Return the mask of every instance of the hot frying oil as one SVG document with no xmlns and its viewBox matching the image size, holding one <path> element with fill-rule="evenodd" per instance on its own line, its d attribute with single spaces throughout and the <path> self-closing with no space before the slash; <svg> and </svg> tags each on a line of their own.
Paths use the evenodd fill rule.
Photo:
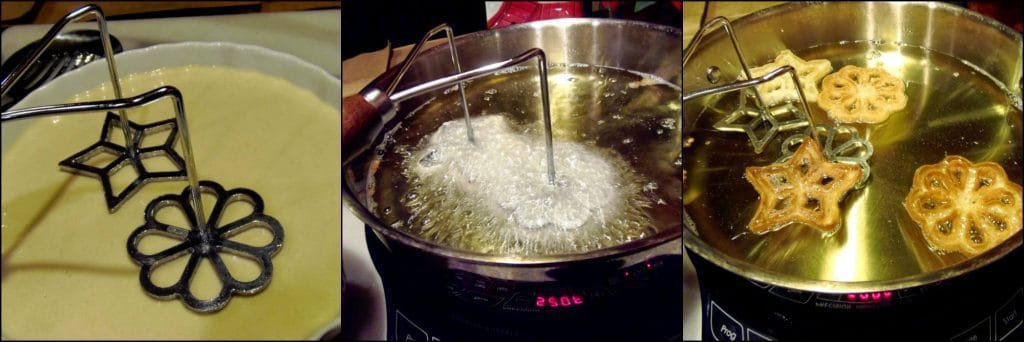
<svg viewBox="0 0 1024 342">
<path fill-rule="evenodd" d="M 686 104 L 684 115 L 700 115 L 688 137 L 695 140 L 684 149 L 684 169 L 688 178 L 683 192 L 685 209 L 701 239 L 730 256 L 773 271 L 810 279 L 842 281 L 864 281 L 899 278 L 938 269 L 966 259 L 958 253 L 936 253 L 925 241 L 917 224 L 910 219 L 902 204 L 910 190 L 915 170 L 921 165 L 939 163 L 946 155 L 960 155 L 974 162 L 992 161 L 1002 166 L 1012 182 L 1022 183 L 1022 117 L 1019 98 L 981 70 L 961 60 L 923 48 L 894 43 L 860 41 L 826 44 L 794 52 L 804 59 L 829 59 L 835 71 L 846 65 L 881 68 L 905 81 L 908 103 L 904 109 L 892 114 L 887 121 L 875 125 L 854 124 L 860 135 L 872 142 L 874 153 L 870 160 L 871 176 L 865 188 L 850 192 L 840 206 L 843 216 L 840 231 L 826 238 L 812 228 L 794 225 L 763 235 L 752 234 L 746 227 L 758 203 L 758 194 L 743 177 L 744 167 L 772 164 L 780 155 L 780 142 L 795 132 L 783 132 L 760 154 L 754 154 L 744 134 L 713 131 L 712 125 L 737 106 L 739 93 L 724 95 L 703 104 Z M 833 121 L 814 103 L 809 103 L 816 124 L 834 125 Z M 755 66 L 767 61 L 753 61 Z"/>
<path fill-rule="evenodd" d="M 643 238 L 663 230 L 681 227 L 680 89 L 655 77 L 611 68 L 574 64 L 549 67 L 549 84 L 556 167 L 561 182 L 577 182 L 577 188 L 558 194 L 558 188 L 547 189 L 543 175 L 544 154 L 492 147 L 493 139 L 507 139 L 507 148 L 541 150 L 544 132 L 537 70 L 530 67 L 512 68 L 466 84 L 466 96 L 475 127 L 493 136 L 479 136 L 481 149 L 493 148 L 493 155 L 477 155 L 476 160 L 458 160 L 459 168 L 501 173 L 500 181 L 487 184 L 470 183 L 451 170 L 426 178 L 420 175 L 438 162 L 427 137 L 440 136 L 442 124 L 451 121 L 445 127 L 464 130 L 459 93 L 452 88 L 414 109 L 377 149 L 379 164 L 373 177 L 371 209 L 392 226 L 439 245 L 467 251 L 514 256 L 527 256 L 581 253 Z M 508 198 L 529 197 L 543 191 L 552 191 L 551 196 L 530 202 L 509 202 Z M 519 183 L 520 187 L 507 188 L 506 177 L 528 177 L 536 183 Z M 504 158 L 521 158 L 505 167 L 472 164 L 486 162 L 499 165 Z M 535 208 L 509 207 L 506 203 L 533 203 Z M 551 212 L 548 207 L 567 203 L 572 205 Z M 547 210 L 551 215 L 535 214 Z"/>
</svg>

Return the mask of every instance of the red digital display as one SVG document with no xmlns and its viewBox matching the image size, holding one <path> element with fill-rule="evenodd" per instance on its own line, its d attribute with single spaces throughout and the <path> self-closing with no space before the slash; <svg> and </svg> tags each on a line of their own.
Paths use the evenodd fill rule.
<svg viewBox="0 0 1024 342">
<path fill-rule="evenodd" d="M 574 295 L 548 296 L 537 295 L 535 303 L 536 307 L 549 307 L 553 308 L 560 307 L 566 307 L 577 306 L 583 304 L 583 300 L 582 296 L 573 294 Z"/>
<path fill-rule="evenodd" d="M 860 302 L 878 302 L 887 301 L 892 298 L 892 291 L 884 291 L 882 292 L 863 293 L 855 294 L 846 294 L 845 298 L 847 301 Z"/>
</svg>

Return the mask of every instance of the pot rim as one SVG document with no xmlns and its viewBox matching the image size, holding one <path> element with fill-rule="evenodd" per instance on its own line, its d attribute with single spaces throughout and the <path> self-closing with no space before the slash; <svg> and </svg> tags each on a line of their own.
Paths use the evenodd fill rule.
<svg viewBox="0 0 1024 342">
<path fill-rule="evenodd" d="M 656 234 L 614 246 L 590 251 L 585 253 L 526 256 L 497 255 L 460 250 L 427 241 L 383 223 L 363 205 L 357 200 L 347 181 L 342 179 L 342 193 L 343 203 L 366 225 L 372 227 L 375 232 L 410 247 L 447 259 L 452 262 L 486 266 L 543 268 L 590 260 L 613 258 L 620 256 L 641 253 L 669 243 L 680 243 L 682 232 L 682 223 L 663 228 Z M 632 20 L 596 18 L 562 18 L 529 22 L 512 25 L 495 30 L 486 30 L 460 35 L 454 38 L 455 42 L 463 41 L 504 32 L 541 27 L 586 24 L 596 25 L 616 25 L 656 31 L 679 37 L 681 43 L 682 30 L 674 27 Z M 448 50 L 447 44 L 439 44 L 423 51 L 421 56 Z M 342 158 L 347 162 L 358 158 Z M 368 149 L 359 153 L 368 153 Z"/>
<path fill-rule="evenodd" d="M 925 285 L 957 277 L 992 263 L 1021 247 L 1024 234 L 1020 233 L 1014 235 L 999 245 L 983 253 L 958 263 L 935 270 L 893 279 L 849 282 L 809 279 L 764 269 L 749 262 L 722 253 L 701 239 L 695 231 L 695 225 L 684 207 L 683 212 L 684 231 L 683 236 L 684 247 L 715 265 L 750 280 L 793 289 L 825 293 L 870 292 L 897 290 Z M 899 5 L 904 6 L 926 6 L 954 13 L 997 29 L 1002 34 L 1019 45 L 1022 41 L 1022 35 L 997 21 L 965 8 L 946 3 L 936 2 L 907 2 Z M 734 26 L 739 26 L 748 21 L 758 18 L 796 10 L 811 5 L 821 5 L 825 3 L 787 3 L 759 10 L 732 21 Z"/>
</svg>

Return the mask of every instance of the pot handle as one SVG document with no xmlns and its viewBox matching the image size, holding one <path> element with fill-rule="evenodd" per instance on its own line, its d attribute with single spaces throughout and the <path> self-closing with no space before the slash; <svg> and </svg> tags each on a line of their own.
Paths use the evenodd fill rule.
<svg viewBox="0 0 1024 342">
<path fill-rule="evenodd" d="M 377 110 L 359 93 L 343 98 L 342 107 L 342 147 L 347 146 L 362 132 L 367 124 L 374 116 Z"/>
</svg>

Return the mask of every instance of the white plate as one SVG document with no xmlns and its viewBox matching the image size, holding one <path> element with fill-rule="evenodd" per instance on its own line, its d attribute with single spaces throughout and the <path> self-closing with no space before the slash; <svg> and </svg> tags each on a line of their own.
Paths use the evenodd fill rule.
<svg viewBox="0 0 1024 342">
<path fill-rule="evenodd" d="M 298 87 L 309 91 L 325 103 L 340 111 L 341 103 L 341 93 L 340 80 L 332 76 L 322 69 L 294 56 L 261 47 L 221 42 L 187 42 L 181 43 L 157 45 L 142 49 L 127 51 L 116 56 L 117 70 L 120 77 L 161 68 L 195 65 L 214 65 L 254 71 L 288 81 Z M 100 83 L 109 81 L 107 65 L 103 59 L 60 76 L 34 91 L 12 107 L 13 110 L 38 106 L 59 104 L 74 95 L 92 88 Z M 8 121 L 2 125 L 2 145 L 0 151 L 6 153 L 13 143 L 25 129 L 36 121 L 47 118 Z M 318 331 L 309 332 L 309 339 L 318 339 L 325 333 L 338 328 L 340 324 L 340 316 Z"/>
</svg>

